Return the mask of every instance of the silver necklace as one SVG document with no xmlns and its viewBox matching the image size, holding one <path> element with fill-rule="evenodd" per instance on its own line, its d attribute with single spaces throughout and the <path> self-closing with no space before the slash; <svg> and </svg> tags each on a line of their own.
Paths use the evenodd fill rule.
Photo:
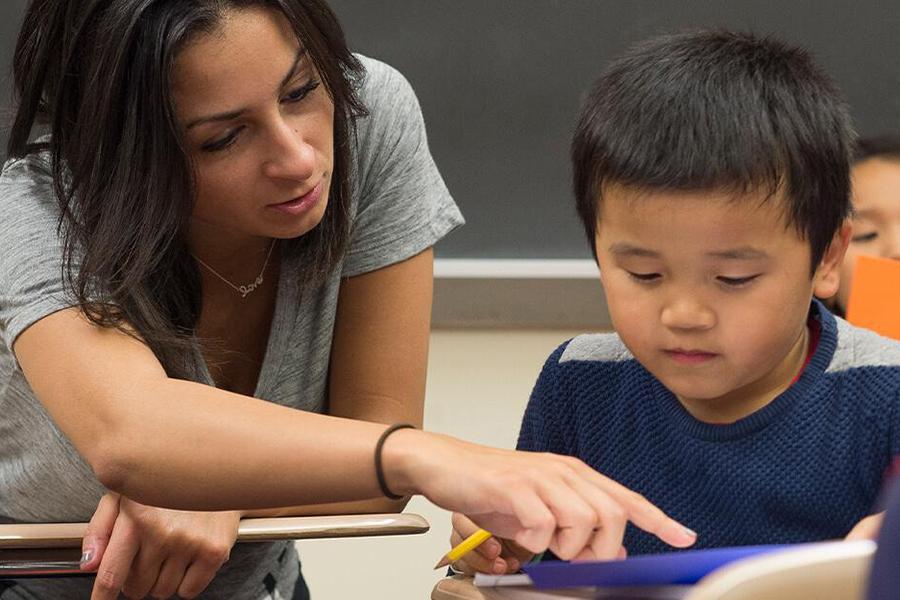
<svg viewBox="0 0 900 600">
<path fill-rule="evenodd" d="M 227 279 L 219 273 L 208 264 L 195 255 L 192 256 L 203 266 L 237 292 L 240 293 L 242 298 L 245 298 L 262 284 L 264 279 L 264 273 L 266 269 L 273 249 L 276 241 L 273 239 L 268 250 L 264 264 L 259 274 L 254 281 L 246 285 L 236 285 Z"/>
</svg>

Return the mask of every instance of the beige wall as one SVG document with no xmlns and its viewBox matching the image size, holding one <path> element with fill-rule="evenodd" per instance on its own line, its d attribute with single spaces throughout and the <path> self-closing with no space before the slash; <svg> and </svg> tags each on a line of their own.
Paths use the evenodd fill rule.
<svg viewBox="0 0 900 600">
<path fill-rule="evenodd" d="M 531 389 L 545 359 L 556 346 L 579 332 L 563 330 L 438 330 L 432 332 L 426 403 L 425 429 L 447 433 L 477 442 L 505 447 L 514 447 L 521 417 Z M 432 525 L 431 531 L 423 536 L 368 539 L 328 540 L 301 542 L 299 549 L 314 600 L 363 599 L 426 599 L 441 573 L 432 570 L 433 565 L 448 548 L 449 514 L 421 498 L 414 498 L 406 510 L 423 515 Z"/>
</svg>

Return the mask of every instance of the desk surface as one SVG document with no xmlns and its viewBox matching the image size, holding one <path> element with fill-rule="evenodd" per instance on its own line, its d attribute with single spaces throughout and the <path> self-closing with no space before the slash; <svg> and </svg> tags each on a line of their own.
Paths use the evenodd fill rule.
<svg viewBox="0 0 900 600">
<path fill-rule="evenodd" d="M 651 591 L 646 588 L 639 590 L 618 589 L 602 590 L 594 588 L 574 588 L 559 590 L 537 590 L 529 586 L 478 587 L 474 585 L 472 578 L 459 575 L 440 580 L 432 590 L 431 600 L 562 600 L 566 599 L 623 600 L 679 600 L 685 597 L 691 586 L 671 586 L 655 588 Z"/>
<path fill-rule="evenodd" d="M 0 577 L 76 575 L 82 574 L 79 568 L 80 550 L 86 523 L 41 524 L 14 524 L 0 525 Z M 244 519 L 240 523 L 236 542 L 262 542 L 267 541 L 422 534 L 428 531 L 429 523 L 419 515 L 408 513 L 390 514 L 374 514 Z"/>
</svg>

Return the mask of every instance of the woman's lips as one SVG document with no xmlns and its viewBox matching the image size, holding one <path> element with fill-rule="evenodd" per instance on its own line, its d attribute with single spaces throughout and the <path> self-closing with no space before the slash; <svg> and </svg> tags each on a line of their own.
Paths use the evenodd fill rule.
<svg viewBox="0 0 900 600">
<path fill-rule="evenodd" d="M 321 180 L 315 187 L 305 194 L 298 197 L 282 203 L 269 205 L 268 208 L 280 211 L 292 215 L 299 215 L 305 213 L 317 204 L 321 198 L 322 186 Z"/>
<path fill-rule="evenodd" d="M 666 355 L 681 364 L 700 364 L 711 360 L 718 356 L 717 354 L 698 350 L 692 350 L 675 349 L 671 350 L 665 350 Z"/>
</svg>

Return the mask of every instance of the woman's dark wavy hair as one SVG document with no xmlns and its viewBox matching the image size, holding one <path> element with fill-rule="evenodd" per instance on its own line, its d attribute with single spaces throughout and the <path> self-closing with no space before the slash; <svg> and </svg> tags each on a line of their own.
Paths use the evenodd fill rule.
<svg viewBox="0 0 900 600">
<path fill-rule="evenodd" d="M 193 170 L 176 115 L 170 89 L 172 69 L 178 52 L 197 34 L 214 31 L 226 11 L 261 6 L 282 12 L 304 45 L 334 103 L 334 170 L 329 203 L 321 224 L 307 234 L 283 244 L 283 252 L 299 257 L 305 269 L 300 285 L 314 285 L 327 277 L 343 253 L 349 236 L 350 154 L 357 118 L 367 113 L 356 92 L 365 69 L 349 50 L 337 17 L 323 0 L 32 0 L 27 10 L 14 55 L 14 79 L 19 104 L 9 138 L 8 155 L 12 158 L 49 150 L 55 189 L 61 211 L 59 226 L 64 245 L 63 275 L 88 318 L 97 325 L 117 328 L 144 339 L 172 377 L 189 378 L 196 367 L 192 342 L 201 307 L 201 278 L 185 239 L 195 193 Z M 31 141 L 41 127 L 50 137 Z"/>
<path fill-rule="evenodd" d="M 619 184 L 652 190 L 694 191 L 724 189 L 737 192 L 768 191 L 767 198 L 785 197 L 785 219 L 810 246 L 813 271 L 850 210 L 849 160 L 855 137 L 845 102 L 828 76 L 815 65 L 808 52 L 773 39 L 721 30 L 709 30 L 661 36 L 637 45 L 607 67 L 585 99 L 572 146 L 573 179 L 577 210 L 592 248 L 605 184 Z"/>
</svg>

